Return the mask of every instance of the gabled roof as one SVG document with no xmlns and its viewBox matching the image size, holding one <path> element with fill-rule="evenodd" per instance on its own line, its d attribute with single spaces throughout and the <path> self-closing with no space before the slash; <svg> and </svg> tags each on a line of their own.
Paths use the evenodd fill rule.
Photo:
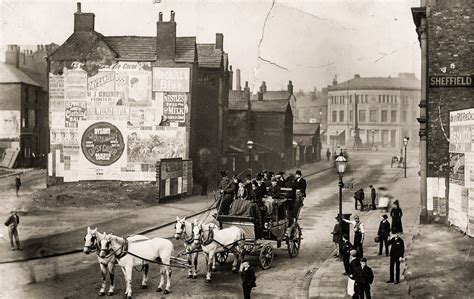
<svg viewBox="0 0 474 299">
<path fill-rule="evenodd" d="M 196 37 L 177 37 L 176 42 L 176 61 L 179 62 L 183 62 L 192 63 L 197 60 L 196 57 Z"/>
<path fill-rule="evenodd" d="M 287 91 L 283 90 L 284 91 L 267 91 L 264 93 L 263 94 L 263 101 L 285 100 L 288 101 L 292 95 L 292 94 Z M 252 100 L 258 100 L 258 94 L 254 94 L 252 97 Z"/>
<path fill-rule="evenodd" d="M 41 84 L 29 76 L 24 72 L 12 66 L 5 63 L 0 63 L 0 83 L 22 83 L 40 87 L 42 86 Z"/>
<path fill-rule="evenodd" d="M 245 94 L 245 91 L 233 90 L 229 90 L 229 105 L 228 109 L 231 110 L 248 110 L 248 100 Z"/>
<path fill-rule="evenodd" d="M 296 135 L 314 135 L 317 131 L 319 129 L 320 125 L 319 123 L 294 123 L 293 126 L 293 134 Z"/>
<path fill-rule="evenodd" d="M 421 81 L 412 74 L 405 74 L 398 77 L 393 78 L 389 77 L 356 77 L 350 80 L 328 87 L 328 91 L 347 90 L 375 90 L 392 89 L 401 90 L 421 90 Z"/>
<path fill-rule="evenodd" d="M 198 59 L 199 67 L 212 68 L 220 68 L 223 62 L 223 51 L 218 49 L 215 49 L 215 45 L 213 44 L 197 44 Z"/>
<path fill-rule="evenodd" d="M 113 52 L 115 51 L 105 43 L 103 35 L 94 31 L 89 32 L 76 32 L 71 35 L 61 46 L 51 53 L 51 58 L 55 60 L 76 60 L 81 61 L 86 60 L 90 53 L 97 50 L 98 43 L 103 43 L 107 46 L 108 46 L 110 51 Z M 118 55 L 116 52 L 113 54 Z"/>
<path fill-rule="evenodd" d="M 272 101 L 251 101 L 251 110 L 255 112 L 272 112 L 285 113 L 290 103 L 286 100 L 274 100 Z"/>
</svg>

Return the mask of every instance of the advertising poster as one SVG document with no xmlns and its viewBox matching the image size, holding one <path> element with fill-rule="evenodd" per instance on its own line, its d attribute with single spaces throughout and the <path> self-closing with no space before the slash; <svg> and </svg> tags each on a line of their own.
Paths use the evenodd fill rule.
<svg viewBox="0 0 474 299">
<path fill-rule="evenodd" d="M 87 99 L 88 103 L 95 105 L 112 106 L 118 105 L 122 105 L 122 101 L 119 101 L 124 98 L 123 93 L 116 91 L 88 91 L 87 94 Z"/>
<path fill-rule="evenodd" d="M 64 96 L 65 98 L 64 89 L 64 75 L 56 75 L 49 73 L 49 101 L 50 99 L 49 106 L 50 112 L 64 112 Z"/>
<path fill-rule="evenodd" d="M 64 90 L 66 100 L 86 100 L 87 84 L 87 72 L 80 70 L 69 70 L 65 72 Z"/>
<path fill-rule="evenodd" d="M 165 94 L 163 100 L 163 113 L 164 119 L 170 122 L 174 122 L 183 123 L 185 122 L 185 116 L 188 110 L 187 103 L 187 94 Z"/>
<path fill-rule="evenodd" d="M 464 171 L 465 177 L 464 175 L 465 181 L 465 186 L 468 188 L 474 188 L 474 152 L 469 152 L 471 153 L 465 153 L 465 167 Z"/>
<path fill-rule="evenodd" d="M 81 121 L 79 127 L 80 142 L 79 161 L 80 167 L 78 173 L 78 180 L 87 180 L 108 179 L 115 180 L 120 179 L 121 167 L 125 168 L 127 161 L 125 148 L 126 144 L 126 123 L 114 121 L 109 122 L 103 121 L 103 122 Z"/>
<path fill-rule="evenodd" d="M 88 104 L 87 107 L 87 119 L 90 120 L 128 120 L 130 116 L 130 108 L 125 106 L 112 106 L 97 104 Z"/>
<path fill-rule="evenodd" d="M 95 76 L 91 77 L 88 78 L 87 90 L 90 91 L 115 91 L 115 72 L 111 71 L 104 71 L 100 70 Z"/>
<path fill-rule="evenodd" d="M 51 129 L 50 132 L 50 143 L 53 144 L 63 144 L 61 145 L 72 147 L 79 148 L 78 135 L 78 130 L 76 129 L 70 128 L 72 129 Z"/>
<path fill-rule="evenodd" d="M 473 141 L 472 138 L 472 132 L 474 125 L 474 109 L 468 109 L 464 110 L 450 112 L 450 128 L 449 151 L 451 153 L 459 153 L 474 152 L 474 148 L 472 146 Z"/>
<path fill-rule="evenodd" d="M 155 126 L 155 127 L 147 130 L 139 129 L 129 129 L 128 142 L 128 162 L 144 162 L 152 164 L 156 163 L 156 161 L 167 158 L 185 158 L 186 148 L 185 128 L 181 127 L 163 127 Z"/>
<path fill-rule="evenodd" d="M 77 128 L 78 126 L 78 121 L 82 121 L 88 119 L 86 118 L 87 108 L 87 102 L 85 101 L 74 101 L 66 100 L 65 103 L 65 127 L 68 128 Z"/>
<path fill-rule="evenodd" d="M 190 68 L 175 68 L 157 67 L 153 67 L 153 91 L 170 92 L 189 92 L 190 86 Z"/>
<path fill-rule="evenodd" d="M 128 84 L 127 89 L 128 101 L 128 105 L 132 107 L 135 106 L 143 107 L 147 107 L 151 106 L 151 90 L 150 88 L 151 72 L 147 72 L 143 71 L 145 72 L 128 73 Z"/>
<path fill-rule="evenodd" d="M 20 111 L 12 110 L 0 110 L 0 139 L 19 139 L 20 135 Z"/>
<path fill-rule="evenodd" d="M 449 180 L 450 184 L 456 184 L 462 186 L 464 186 L 465 173 L 465 155 L 462 153 L 450 153 L 450 171 Z"/>
</svg>

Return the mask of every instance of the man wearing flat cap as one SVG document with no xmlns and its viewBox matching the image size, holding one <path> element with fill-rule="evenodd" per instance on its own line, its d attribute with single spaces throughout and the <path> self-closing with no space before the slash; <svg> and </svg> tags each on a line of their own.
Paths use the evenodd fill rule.
<svg viewBox="0 0 474 299">
<path fill-rule="evenodd" d="M 256 287 L 256 278 L 255 273 L 248 260 L 244 259 L 242 262 L 242 267 L 241 265 L 242 273 L 242 286 L 244 295 L 244 299 L 250 299 L 251 297 L 251 292 L 252 288 Z"/>
<path fill-rule="evenodd" d="M 218 187 L 220 191 L 221 198 L 218 211 L 218 215 L 228 215 L 229 213 L 230 206 L 232 203 L 235 193 L 235 187 L 232 180 L 229 179 L 225 170 L 223 170 L 219 173 L 221 173 L 222 179 Z"/>
<path fill-rule="evenodd" d="M 385 244 L 385 253 L 387 257 L 389 255 L 388 242 L 388 238 L 390 235 L 390 224 L 387 219 L 388 219 L 388 217 L 385 213 L 381 216 L 382 220 L 380 222 L 377 235 L 379 240 L 379 251 L 378 255 L 382 255 L 383 244 Z"/>
<path fill-rule="evenodd" d="M 364 295 L 369 299 L 371 299 L 370 286 L 373 283 L 374 279 L 374 275 L 372 269 L 368 266 L 367 265 L 367 259 L 365 258 L 361 258 L 360 263 L 360 268 L 358 273 L 356 274 L 355 279 L 355 285 L 356 293 L 358 294 L 359 298 L 364 299 Z"/>
</svg>

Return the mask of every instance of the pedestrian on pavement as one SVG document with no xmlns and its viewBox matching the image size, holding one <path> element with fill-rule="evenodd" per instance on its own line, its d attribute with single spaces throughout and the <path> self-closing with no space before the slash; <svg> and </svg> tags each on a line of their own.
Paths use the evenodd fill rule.
<svg viewBox="0 0 474 299">
<path fill-rule="evenodd" d="M 329 147 L 326 152 L 327 161 L 329 161 L 331 156 L 331 151 L 330 153 Z"/>
<path fill-rule="evenodd" d="M 360 260 L 359 260 L 357 251 L 354 249 L 350 251 L 349 269 L 348 276 L 348 283 L 347 288 L 349 296 L 350 295 L 355 299 L 359 298 L 359 293 L 355 283 L 356 276 L 359 274 L 361 267 Z"/>
<path fill-rule="evenodd" d="M 367 266 L 367 260 L 364 256 L 364 258 L 361 258 L 360 262 L 361 266 L 359 273 L 356 274 L 356 278 L 355 283 L 357 292 L 359 296 L 359 298 L 364 299 L 364 294 L 366 298 L 371 299 L 370 286 L 373 282 L 374 278 L 374 276 L 373 272 L 371 268 Z"/>
<path fill-rule="evenodd" d="M 391 226 L 392 233 L 396 234 L 397 233 L 403 233 L 402 221 L 401 219 L 403 215 L 402 210 L 400 207 L 398 199 L 394 201 L 394 206 L 391 211 L 390 214 L 392 218 L 392 228 Z"/>
<path fill-rule="evenodd" d="M 21 182 L 20 174 L 17 174 L 15 179 L 16 195 L 17 196 L 19 196 L 19 191 L 22 183 Z"/>
<path fill-rule="evenodd" d="M 365 236 L 365 229 L 364 225 L 360 220 L 359 216 L 355 214 L 354 218 L 354 221 L 353 221 L 345 219 L 342 220 L 353 225 L 354 227 L 354 243 L 353 245 L 355 250 L 357 250 L 358 256 L 359 258 L 363 257 L 363 244 Z"/>
<path fill-rule="evenodd" d="M 207 196 L 208 182 L 208 175 L 205 171 L 202 176 L 201 186 L 202 188 L 201 192 L 201 196 Z"/>
<path fill-rule="evenodd" d="M 22 250 L 21 245 L 20 247 L 20 242 L 18 234 L 18 227 L 20 220 L 19 216 L 17 214 L 16 210 L 12 210 L 9 216 L 4 224 L 8 227 L 8 234 L 10 239 L 11 249 L 12 250 Z M 15 247 L 14 245 L 16 245 L 16 249 Z"/>
<path fill-rule="evenodd" d="M 403 239 L 400 238 L 400 234 L 396 233 L 388 242 L 389 245 L 391 245 L 390 254 L 390 279 L 386 282 L 388 283 L 396 282 L 394 284 L 398 284 L 400 280 L 400 262 L 403 260 L 405 248 Z M 395 269 L 396 273 L 393 273 Z"/>
<path fill-rule="evenodd" d="M 255 273 L 248 260 L 244 260 L 242 263 L 242 286 L 244 295 L 244 299 L 250 299 L 251 297 L 251 292 L 252 288 L 256 287 L 256 278 Z"/>
<path fill-rule="evenodd" d="M 334 226 L 333 230 L 331 233 L 333 236 L 333 242 L 335 246 L 336 252 L 334 256 L 335 258 L 339 257 L 339 245 L 341 236 L 341 232 L 340 227 L 341 227 L 339 219 L 339 215 L 338 217 L 335 217 L 336 223 Z"/>
<path fill-rule="evenodd" d="M 371 204 L 373 210 L 377 209 L 376 208 L 376 202 L 375 204 L 377 196 L 375 188 L 374 189 L 373 185 L 369 185 L 369 187 L 371 190 L 371 202 L 372 206 Z"/>
<path fill-rule="evenodd" d="M 378 255 L 382 255 L 383 244 L 385 244 L 385 251 L 387 257 L 389 254 L 388 243 L 388 239 L 390 235 L 390 224 L 388 220 L 387 221 L 388 217 L 386 214 L 381 215 L 382 219 L 380 222 L 377 234 L 379 242 L 379 251 Z"/>
<path fill-rule="evenodd" d="M 224 169 L 221 173 L 222 179 L 218 187 L 221 198 L 218 210 L 218 215 L 227 215 L 229 214 L 229 210 L 233 200 L 235 192 L 235 189 L 234 182 L 228 178 L 227 173 Z"/>
<path fill-rule="evenodd" d="M 357 203 L 359 202 L 361 207 L 360 210 L 363 211 L 363 201 L 365 197 L 365 195 L 363 190 L 362 188 L 357 191 L 356 191 L 354 195 L 355 203 L 355 210 L 357 210 Z"/>
<path fill-rule="evenodd" d="M 345 271 L 343 274 L 344 275 L 348 275 L 349 271 L 350 253 L 350 252 L 352 249 L 352 245 L 349 240 L 349 238 L 347 234 L 345 234 L 341 237 L 343 238 L 343 242 L 342 246 L 341 251 L 342 258 Z"/>
</svg>

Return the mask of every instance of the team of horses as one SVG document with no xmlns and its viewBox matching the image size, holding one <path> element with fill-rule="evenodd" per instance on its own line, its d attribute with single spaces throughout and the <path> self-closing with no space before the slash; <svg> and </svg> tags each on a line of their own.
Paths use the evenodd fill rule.
<svg viewBox="0 0 474 299">
<path fill-rule="evenodd" d="M 173 262 L 178 259 L 172 256 L 174 249 L 173 243 L 169 239 L 156 237 L 151 239 L 141 235 L 136 235 L 128 237 L 122 237 L 98 232 L 97 228 L 93 229 L 87 228 L 83 252 L 87 255 L 95 251 L 100 266 L 102 282 L 98 296 L 113 295 L 115 288 L 114 270 L 116 265 L 120 266 L 124 275 L 126 286 L 125 297 L 132 298 L 132 274 L 134 269 L 142 272 L 143 276 L 140 288 L 147 288 L 149 264 L 158 264 L 160 268 L 160 281 L 156 291 L 165 294 L 170 293 Z M 199 222 L 195 220 L 191 223 L 184 218 L 176 218 L 174 238 L 183 240 L 184 246 L 184 253 L 187 257 L 188 278 L 193 279 L 197 278 L 199 252 L 204 252 L 206 259 L 206 273 L 205 282 L 211 283 L 211 272 L 215 271 L 216 254 L 230 251 L 234 256 L 232 271 L 237 272 L 241 263 L 244 253 L 245 237 L 244 233 L 240 228 L 233 226 L 221 230 L 216 224 Z M 110 285 L 106 293 L 106 284 L 107 274 L 109 273 Z"/>
</svg>

